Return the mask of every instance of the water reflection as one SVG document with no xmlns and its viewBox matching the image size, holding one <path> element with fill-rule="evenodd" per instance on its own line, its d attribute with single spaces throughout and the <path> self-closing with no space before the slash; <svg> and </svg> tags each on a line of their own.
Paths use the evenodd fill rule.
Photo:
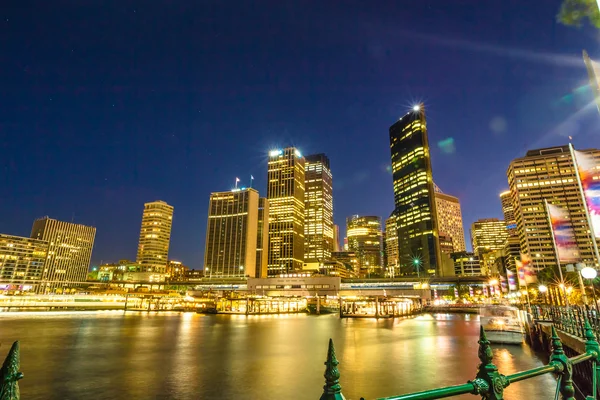
<svg viewBox="0 0 600 400">
<path fill-rule="evenodd" d="M 22 314 L 2 315 L 0 339 L 4 349 L 13 340 L 20 339 L 22 344 L 22 369 L 26 376 L 21 385 L 23 399 L 178 399 L 262 399 L 279 398 L 314 399 L 319 397 L 323 382 L 323 363 L 329 336 L 334 339 L 340 364 L 342 388 L 347 399 L 374 398 L 462 383 L 474 378 L 478 363 L 477 354 L 479 322 L 476 316 L 442 314 L 392 320 L 340 319 L 333 315 L 325 316 L 289 315 L 237 316 L 166 313 L 97 313 L 89 314 L 68 313 L 56 315 Z M 502 373 L 507 374 L 541 365 L 542 361 L 525 346 L 495 347 L 495 361 Z M 507 398 L 551 398 L 554 392 L 554 379 L 548 375 L 531 381 L 517 383 L 508 388 Z"/>
</svg>

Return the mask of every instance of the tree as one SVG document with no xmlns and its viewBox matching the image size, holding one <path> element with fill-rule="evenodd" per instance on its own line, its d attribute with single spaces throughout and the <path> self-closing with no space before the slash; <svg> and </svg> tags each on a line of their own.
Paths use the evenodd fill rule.
<svg viewBox="0 0 600 400">
<path fill-rule="evenodd" d="M 581 27 L 585 19 L 593 26 L 600 29 L 600 12 L 597 0 L 564 0 L 561 6 L 561 8 L 557 16 L 557 20 L 562 24 L 570 26 Z"/>
</svg>

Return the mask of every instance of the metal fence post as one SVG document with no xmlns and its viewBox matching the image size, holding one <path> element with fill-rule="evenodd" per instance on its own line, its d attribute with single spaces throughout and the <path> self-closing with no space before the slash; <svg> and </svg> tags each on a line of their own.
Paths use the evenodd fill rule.
<svg viewBox="0 0 600 400">
<path fill-rule="evenodd" d="M 341 392 L 341 386 L 339 383 L 340 374 L 337 367 L 339 363 L 336 357 L 333 341 L 330 337 L 327 357 L 327 361 L 324 363 L 326 367 L 324 375 L 326 383 L 323 387 L 323 393 L 320 398 L 320 400 L 345 400 L 345 398 Z"/>
<path fill-rule="evenodd" d="M 564 400 L 574 400 L 574 389 L 572 375 L 572 364 L 568 357 L 565 355 L 561 341 L 554 326 L 552 326 L 552 354 L 550 358 L 550 364 L 560 365 L 559 371 L 556 373 L 560 375 L 559 384 L 559 388 Z"/>
<path fill-rule="evenodd" d="M 503 393 L 504 388 L 508 386 L 509 382 L 504 375 L 500 374 L 497 367 L 492 362 L 493 358 L 493 354 L 490 343 L 485 334 L 483 326 L 480 326 L 480 334 L 478 356 L 481 362 L 478 368 L 478 372 L 475 380 L 471 381 L 475 388 L 473 394 L 477 394 L 481 395 L 482 399 L 491 400 L 504 400 Z"/>
<path fill-rule="evenodd" d="M 20 351 L 19 342 L 15 340 L 0 370 L 0 400 L 20 400 L 20 395 L 18 381 L 23 378 L 23 374 L 19 371 L 20 363 Z"/>
<path fill-rule="evenodd" d="M 592 376 L 592 387 L 593 399 L 595 399 L 597 395 L 597 388 L 598 382 L 600 378 L 600 346 L 595 335 L 592 327 L 587 319 L 585 321 L 585 340 L 586 338 L 585 349 L 587 354 L 593 354 L 592 363 L 592 370 L 591 368 Z"/>
</svg>

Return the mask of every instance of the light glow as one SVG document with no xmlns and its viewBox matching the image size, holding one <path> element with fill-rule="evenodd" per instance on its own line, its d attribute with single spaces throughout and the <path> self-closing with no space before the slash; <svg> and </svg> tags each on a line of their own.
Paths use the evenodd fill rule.
<svg viewBox="0 0 600 400">
<path fill-rule="evenodd" d="M 589 267 L 586 267 L 581 270 L 581 275 L 586 279 L 595 279 L 597 275 L 597 271 L 593 268 Z"/>
<path fill-rule="evenodd" d="M 278 150 L 272 150 L 269 152 L 269 156 L 272 157 L 278 156 L 283 154 L 283 151 L 280 149 L 276 149 Z"/>
<path fill-rule="evenodd" d="M 414 109 L 412 110 L 416 112 L 420 111 L 420 105 L 416 104 L 418 105 L 414 105 L 412 109 Z"/>
</svg>

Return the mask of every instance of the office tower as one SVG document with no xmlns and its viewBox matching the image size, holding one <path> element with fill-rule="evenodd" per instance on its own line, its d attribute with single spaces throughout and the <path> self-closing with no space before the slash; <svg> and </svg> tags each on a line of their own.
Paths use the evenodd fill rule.
<svg viewBox="0 0 600 400">
<path fill-rule="evenodd" d="M 457 252 L 450 255 L 454 263 L 455 272 L 455 276 L 477 276 L 482 275 L 482 272 L 479 259 L 476 254 L 469 252 Z"/>
<path fill-rule="evenodd" d="M 258 211 L 257 245 L 256 250 L 256 256 L 255 277 L 265 278 L 267 277 L 268 255 L 268 225 L 269 203 L 267 198 L 259 198 Z"/>
<path fill-rule="evenodd" d="M 440 246 L 440 250 L 443 254 L 447 254 L 448 255 L 454 252 L 454 245 L 452 237 L 446 235 L 442 233 L 440 233 L 439 240 Z"/>
<path fill-rule="evenodd" d="M 509 236 L 517 236 L 517 231 L 514 210 L 512 199 L 511 191 L 508 190 L 501 193 L 500 196 L 502 208 L 504 219 Z"/>
<path fill-rule="evenodd" d="M 211 193 L 209 204 L 208 222 L 206 234 L 204 268 L 206 276 L 225 278 L 250 276 L 257 277 L 257 253 L 259 230 L 259 193 L 254 189 L 249 188 L 245 189 L 235 189 L 231 191 Z M 261 235 L 265 233 L 264 220 Z"/>
<path fill-rule="evenodd" d="M 46 241 L 23 237 L 0 234 L 0 285 L 4 285 L 8 284 L 10 288 L 26 291 L 31 290 L 38 291 L 42 278 L 48 251 L 48 242 Z"/>
<path fill-rule="evenodd" d="M 331 253 L 334 249 L 333 197 L 332 186 L 332 176 L 329 161 L 325 154 L 305 155 L 305 159 L 304 230 L 305 243 L 304 252 L 304 263 L 318 263 L 331 258 Z"/>
<path fill-rule="evenodd" d="M 34 221 L 31 234 L 31 238 L 48 242 L 48 251 L 44 267 L 43 280 L 43 286 L 39 288 L 41 292 L 48 292 L 72 286 L 72 283 L 85 281 L 90 263 L 96 231 L 95 227 L 55 220 L 46 216 Z"/>
<path fill-rule="evenodd" d="M 269 151 L 267 193 L 269 204 L 269 235 L 268 274 L 272 276 L 301 270 L 303 266 L 305 241 L 304 236 L 305 160 L 297 149 L 292 147 L 283 149 Z"/>
<path fill-rule="evenodd" d="M 144 205 L 137 256 L 137 261 L 142 267 L 142 272 L 146 272 L 165 273 L 167 265 L 174 208 L 163 201 L 156 201 L 143 204 Z"/>
<path fill-rule="evenodd" d="M 544 201 L 562 208 L 568 211 L 582 263 L 589 265 L 596 265 L 589 226 L 585 212 L 585 207 L 578 185 L 573 162 L 568 145 L 558 147 L 539 149 L 528 151 L 524 157 L 515 159 L 511 162 L 507 171 L 508 182 L 513 198 L 514 211 L 521 251 L 530 255 L 534 267 L 538 270 L 557 266 L 548 218 L 545 208 Z M 596 149 L 580 150 L 580 151 L 594 157 L 600 166 L 600 150 Z"/>
<path fill-rule="evenodd" d="M 502 249 L 508 236 L 508 234 L 504 220 L 500 220 L 496 218 L 491 218 L 489 219 L 479 219 L 472 224 L 471 233 L 473 252 L 481 259 L 485 253 Z"/>
<path fill-rule="evenodd" d="M 466 247 L 461 209 L 459 198 L 442 193 L 440 189 L 439 191 L 435 191 L 435 197 L 437 218 L 439 237 L 450 237 L 452 241 L 452 251 L 449 253 L 456 252 L 466 251 Z"/>
<path fill-rule="evenodd" d="M 339 238 L 340 240 L 339 231 L 339 225 L 334 225 L 334 245 L 333 252 L 338 252 L 340 251 L 340 247 Z"/>
<path fill-rule="evenodd" d="M 168 281 L 184 281 L 187 273 L 190 269 L 189 267 L 185 266 L 182 262 L 173 260 L 169 260 L 167 266 L 166 272 L 168 276 Z"/>
<path fill-rule="evenodd" d="M 384 268 L 382 255 L 383 249 L 381 225 L 381 218 L 376 216 L 364 216 L 354 215 L 347 218 L 347 229 L 348 247 L 349 251 L 355 252 L 358 258 L 358 267 L 362 275 L 368 277 L 381 276 Z"/>
<path fill-rule="evenodd" d="M 597 107 L 597 108 L 600 113 L 600 84 L 598 78 L 598 73 L 599 71 L 596 62 L 590 59 L 586 50 L 583 50 L 583 57 L 586 68 L 587 69 L 590 86 L 592 90 Z"/>
<path fill-rule="evenodd" d="M 399 244 L 399 262 L 402 273 L 411 275 L 422 274 L 435 274 L 439 266 L 438 262 L 441 256 L 438 239 L 438 229 L 436 219 L 436 208 L 424 106 L 420 105 L 402 117 L 389 128 L 393 182 L 395 209 L 393 213 L 396 219 Z"/>
<path fill-rule="evenodd" d="M 386 244 L 387 264 L 386 264 L 389 275 L 394 276 L 399 274 L 398 265 L 399 267 L 398 246 L 398 240 L 396 224 L 396 218 L 392 215 L 386 220 L 385 225 L 386 239 L 385 237 Z"/>
</svg>

